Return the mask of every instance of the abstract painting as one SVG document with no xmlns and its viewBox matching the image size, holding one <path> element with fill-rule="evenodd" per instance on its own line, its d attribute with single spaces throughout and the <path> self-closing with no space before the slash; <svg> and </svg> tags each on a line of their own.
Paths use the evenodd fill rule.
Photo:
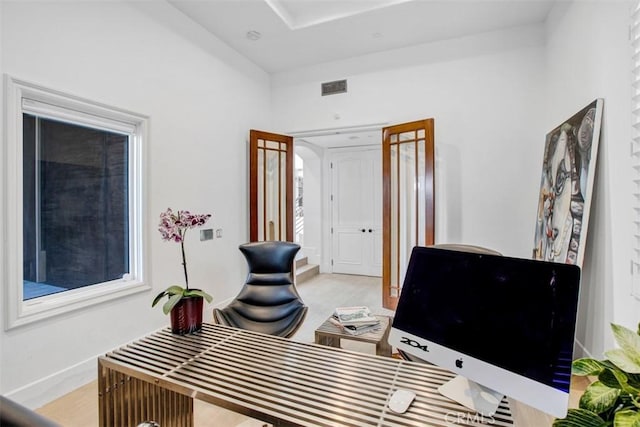
<svg viewBox="0 0 640 427">
<path fill-rule="evenodd" d="M 571 264 L 582 266 L 594 179 L 604 99 L 596 99 L 546 135 L 537 217 L 533 255 L 534 259 Z"/>
</svg>

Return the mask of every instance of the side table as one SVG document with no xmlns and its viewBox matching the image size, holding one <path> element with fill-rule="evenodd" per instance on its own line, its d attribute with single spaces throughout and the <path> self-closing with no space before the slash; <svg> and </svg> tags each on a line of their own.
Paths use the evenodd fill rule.
<svg viewBox="0 0 640 427">
<path fill-rule="evenodd" d="M 358 335 L 353 335 L 340 329 L 337 325 L 333 324 L 329 318 L 315 330 L 315 343 L 333 347 L 340 348 L 340 343 L 341 339 L 345 339 L 375 344 L 376 348 L 376 355 L 391 357 L 392 353 L 392 349 L 388 342 L 388 337 L 392 320 L 388 316 L 376 315 L 375 317 L 379 319 L 381 324 L 380 329 Z"/>
</svg>

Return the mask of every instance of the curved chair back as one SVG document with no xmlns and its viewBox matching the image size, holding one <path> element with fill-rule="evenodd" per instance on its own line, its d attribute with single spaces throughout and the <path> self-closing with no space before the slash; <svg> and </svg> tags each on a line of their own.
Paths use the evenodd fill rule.
<svg viewBox="0 0 640 427">
<path fill-rule="evenodd" d="M 248 262 L 249 271 L 244 285 L 233 301 L 226 307 L 222 309 L 214 309 L 214 318 L 217 323 L 277 336 L 290 337 L 297 331 L 306 316 L 308 308 L 301 299 L 295 286 L 294 263 L 295 257 L 300 248 L 298 244 L 280 241 L 249 242 L 238 247 Z"/>
</svg>

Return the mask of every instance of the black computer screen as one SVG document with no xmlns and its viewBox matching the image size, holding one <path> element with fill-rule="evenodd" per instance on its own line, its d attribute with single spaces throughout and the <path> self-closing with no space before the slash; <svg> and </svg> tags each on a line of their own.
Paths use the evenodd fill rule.
<svg viewBox="0 0 640 427">
<path fill-rule="evenodd" d="M 569 389 L 579 289 L 580 268 L 572 265 L 416 246 L 412 253 L 395 316 L 393 326 L 430 341 L 569 393 Z"/>
</svg>

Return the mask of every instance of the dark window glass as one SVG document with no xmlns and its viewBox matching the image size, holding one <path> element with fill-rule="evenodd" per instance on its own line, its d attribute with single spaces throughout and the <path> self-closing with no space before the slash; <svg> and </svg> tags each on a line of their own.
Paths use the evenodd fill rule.
<svg viewBox="0 0 640 427">
<path fill-rule="evenodd" d="M 23 258 L 24 300 L 122 278 L 129 270 L 128 159 L 128 135 L 23 114 Z"/>
</svg>

